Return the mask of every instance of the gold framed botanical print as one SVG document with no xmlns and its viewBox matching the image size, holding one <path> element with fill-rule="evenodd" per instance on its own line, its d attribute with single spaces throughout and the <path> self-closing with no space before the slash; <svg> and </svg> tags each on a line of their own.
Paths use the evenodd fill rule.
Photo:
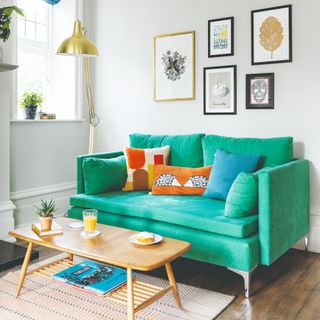
<svg viewBox="0 0 320 320">
<path fill-rule="evenodd" d="M 195 100 L 195 31 L 187 31 L 189 32 L 184 32 L 160 35 L 154 37 L 153 56 L 153 100 L 158 101 Z"/>
</svg>

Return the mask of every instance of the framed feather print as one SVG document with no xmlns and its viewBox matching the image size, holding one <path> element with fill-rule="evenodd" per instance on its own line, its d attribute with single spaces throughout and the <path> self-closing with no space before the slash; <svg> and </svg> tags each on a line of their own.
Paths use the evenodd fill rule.
<svg viewBox="0 0 320 320">
<path fill-rule="evenodd" d="M 292 62 L 292 5 L 286 5 L 277 7 L 255 10 L 251 12 L 251 35 L 252 57 L 252 65 L 276 63 Z"/>
</svg>

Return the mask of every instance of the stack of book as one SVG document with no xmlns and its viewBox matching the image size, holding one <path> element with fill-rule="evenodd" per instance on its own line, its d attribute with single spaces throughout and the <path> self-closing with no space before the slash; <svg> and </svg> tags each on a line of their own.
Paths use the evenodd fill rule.
<svg viewBox="0 0 320 320">
<path fill-rule="evenodd" d="M 105 264 L 96 262 L 89 260 L 84 261 L 75 265 L 63 271 L 57 273 L 53 276 L 53 280 L 57 282 L 63 283 L 83 290 L 87 292 L 102 296 L 106 295 L 126 284 L 127 280 L 127 270 L 119 268 Z M 133 272 L 133 278 L 136 278 L 136 273 Z"/>
<path fill-rule="evenodd" d="M 32 230 L 39 236 L 47 236 L 52 235 L 59 234 L 63 233 L 63 229 L 59 224 L 54 221 L 52 223 L 51 230 L 42 231 L 40 223 L 38 223 L 32 224 Z"/>
</svg>

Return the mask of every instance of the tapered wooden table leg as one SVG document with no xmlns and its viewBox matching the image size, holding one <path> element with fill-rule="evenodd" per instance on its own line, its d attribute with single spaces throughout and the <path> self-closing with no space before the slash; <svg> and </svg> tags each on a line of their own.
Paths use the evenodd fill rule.
<svg viewBox="0 0 320 320">
<path fill-rule="evenodd" d="M 132 273 L 132 269 L 127 269 L 127 316 L 128 320 L 134 320 L 134 299 L 133 284 Z"/>
<path fill-rule="evenodd" d="M 25 277 L 30 259 L 32 252 L 32 246 L 33 246 L 32 242 L 29 242 L 29 244 L 27 250 L 22 267 L 20 273 L 18 281 L 18 283 L 16 291 L 16 297 L 18 297 L 20 293 Z"/>
<path fill-rule="evenodd" d="M 170 285 L 173 287 L 172 289 L 174 297 L 176 301 L 177 306 L 180 308 L 182 308 L 182 304 L 181 303 L 179 294 L 175 278 L 173 273 L 172 268 L 170 263 L 166 263 L 165 265 Z"/>
<path fill-rule="evenodd" d="M 73 261 L 74 256 L 72 255 L 74 254 L 68 253 L 68 259 L 72 261 Z"/>
</svg>

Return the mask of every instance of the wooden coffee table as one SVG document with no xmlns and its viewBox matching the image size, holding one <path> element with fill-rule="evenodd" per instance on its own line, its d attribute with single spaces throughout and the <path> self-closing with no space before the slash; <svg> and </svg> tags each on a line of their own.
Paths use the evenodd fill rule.
<svg viewBox="0 0 320 320">
<path fill-rule="evenodd" d="M 19 296 L 25 277 L 31 274 L 36 274 L 46 278 L 51 279 L 54 274 L 68 268 L 74 264 L 73 259 L 73 255 L 79 256 L 115 266 L 127 269 L 127 285 L 116 290 L 105 298 L 127 305 L 128 319 L 134 319 L 134 314 L 156 301 L 168 292 L 172 290 L 177 306 L 181 308 L 181 303 L 175 279 L 170 262 L 187 252 L 191 247 L 190 243 L 165 237 L 162 242 L 158 244 L 149 246 L 136 246 L 128 242 L 128 237 L 137 232 L 135 231 L 99 224 L 96 228 L 102 232 L 99 237 L 91 239 L 81 237 L 79 233 L 83 230 L 73 230 L 67 227 L 69 223 L 75 221 L 74 219 L 64 218 L 59 218 L 55 220 L 64 228 L 63 234 L 43 237 L 39 237 L 31 230 L 31 226 L 22 227 L 10 232 L 9 235 L 15 238 L 23 240 L 29 243 L 26 255 L 21 270 L 16 291 L 16 297 Z M 39 245 L 60 251 L 68 254 L 66 258 L 59 259 L 48 264 L 41 266 L 30 272 L 27 271 L 33 244 Z M 132 270 L 143 271 L 150 271 L 161 267 L 165 266 L 169 281 L 170 286 L 166 288 L 162 288 L 135 280 L 132 280 Z"/>
</svg>

